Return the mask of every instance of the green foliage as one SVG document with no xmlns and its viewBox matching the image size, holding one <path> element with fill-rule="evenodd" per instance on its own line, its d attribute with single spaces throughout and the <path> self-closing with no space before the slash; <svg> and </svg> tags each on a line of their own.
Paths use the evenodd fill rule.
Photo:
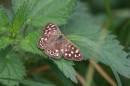
<svg viewBox="0 0 130 86">
<path fill-rule="evenodd" d="M 7 31 L 7 26 L 9 22 L 8 21 L 8 16 L 7 16 L 5 11 L 1 6 L 0 11 L 0 34 L 6 31 Z"/>
<path fill-rule="evenodd" d="M 25 69 L 21 60 L 17 57 L 15 57 L 17 56 L 12 54 L 12 53 L 10 54 L 9 54 L 5 57 L 0 56 L 0 82 L 5 85 L 10 86 L 14 86 L 20 84 L 16 81 L 12 81 L 11 79 L 16 79 L 20 80 L 23 79 L 24 75 L 25 77 Z"/>
<path fill-rule="evenodd" d="M 59 24 L 59 25 L 64 24 L 67 22 L 68 17 L 70 17 L 70 14 L 73 9 L 76 0 L 54 0 L 56 1 L 52 0 L 46 0 L 48 1 L 44 0 L 39 0 L 41 1 L 37 3 L 36 6 L 35 10 L 33 10 L 33 12 L 31 14 L 31 24 L 38 27 L 39 26 L 41 27 L 47 23 L 51 21 L 52 22 Z M 41 3 L 43 3 L 45 4 L 41 6 Z M 38 17 L 37 15 L 38 13 Z"/>
<path fill-rule="evenodd" d="M 0 63 L 0 83 L 7 86 L 16 86 L 20 83 L 25 86 L 27 85 L 30 86 L 55 86 L 49 83 L 44 83 L 45 77 L 41 76 L 44 73 L 47 75 L 51 75 L 51 72 L 42 72 L 42 74 L 32 74 L 30 71 L 31 68 L 46 64 L 52 66 L 51 62 L 54 62 L 55 64 L 61 72 L 59 72 L 58 77 L 60 77 L 62 73 L 64 75 L 61 79 L 65 77 L 73 82 L 77 84 L 78 82 L 76 76 L 77 71 L 80 72 L 74 62 L 63 59 L 57 60 L 54 59 L 46 62 L 47 57 L 44 53 L 44 51 L 40 51 L 37 46 L 37 44 L 42 33 L 42 28 L 46 23 L 50 22 L 55 23 L 61 26 L 61 30 L 65 35 L 70 40 L 79 47 L 82 52 L 84 56 L 84 60 L 90 59 L 94 59 L 99 62 L 103 63 L 111 68 L 117 80 L 119 85 L 121 85 L 121 81 L 118 74 L 122 75 L 130 79 L 130 61 L 127 53 L 123 50 L 124 48 L 116 38 L 116 36 L 110 33 L 106 28 L 115 28 L 108 25 L 110 27 L 104 26 L 104 21 L 106 21 L 107 17 L 105 14 L 95 15 L 90 14 L 90 9 L 88 9 L 86 2 L 84 2 L 73 0 L 12 0 L 12 17 L 10 14 L 11 21 L 9 21 L 6 10 L 0 6 Z M 86 72 L 86 64 L 83 63 L 85 67 L 81 66 L 82 61 L 77 64 Z M 107 12 L 108 10 L 109 12 L 107 15 L 111 16 L 111 11 L 105 7 Z M 31 58 L 34 57 L 39 60 L 35 61 Z M 45 61 L 39 63 L 40 59 L 44 59 Z M 52 80 L 59 82 L 56 77 L 54 80 L 53 77 Z M 125 26 L 129 26 L 129 22 L 127 22 Z M 30 79 L 28 80 L 24 79 L 24 75 L 25 77 Z M 53 74 L 54 77 L 58 75 Z M 53 70 L 49 71 L 58 72 Z M 108 2 L 106 6 L 109 6 Z M 43 56 L 45 58 L 39 58 Z M 129 33 L 126 35 L 130 36 Z M 125 32 L 121 34 L 124 35 Z M 76 68 L 75 71 L 74 64 Z M 26 71 L 28 75 L 26 76 Z M 25 70 L 26 66 L 27 70 Z M 35 71 L 39 71 L 39 69 Z M 65 81 L 66 83 L 69 81 Z"/>
<path fill-rule="evenodd" d="M 27 22 L 27 24 L 32 24 L 33 26 L 40 27 L 44 25 L 48 22 L 50 21 L 59 24 L 65 24 L 68 18 L 69 18 L 72 11 L 74 7 L 76 2 L 75 0 L 71 0 L 65 1 L 66 0 L 58 1 L 60 0 L 55 1 L 51 0 L 46 1 L 44 0 L 40 0 L 36 2 L 37 1 L 28 1 L 28 7 L 26 9 L 28 9 L 29 13 L 27 18 L 28 18 L 26 22 L 25 18 L 26 16 L 20 14 L 26 12 L 25 7 L 26 3 L 26 0 L 20 1 L 22 0 L 12 0 L 13 7 L 14 11 L 16 14 L 13 21 L 13 24 L 12 24 L 14 28 L 11 28 L 11 32 L 17 33 L 18 29 L 23 23 Z M 40 35 L 40 33 L 38 32 L 33 32 L 29 33 L 25 39 L 22 39 L 20 45 L 21 49 L 23 49 L 25 51 L 30 52 L 34 54 L 38 54 L 43 56 L 45 57 L 41 51 L 37 48 L 37 43 L 39 39 Z M 64 62 L 63 66 L 69 65 L 71 70 L 69 70 L 71 71 L 68 73 L 64 71 L 67 71 L 62 69 L 60 70 L 63 71 L 64 74 L 72 80 L 76 82 L 77 82 L 76 78 L 75 77 L 75 72 L 72 66 L 72 64 L 68 64 Z M 73 74 L 69 73 L 72 72 L 73 70 Z M 57 65 L 59 65 L 58 63 L 57 61 Z M 69 76 L 70 74 L 72 75 L 71 76 Z M 59 66 L 58 66 L 58 67 L 62 68 Z M 40 4 L 43 3 L 45 4 Z M 53 12 L 52 10 L 53 7 Z"/>
<path fill-rule="evenodd" d="M 54 60 L 54 61 L 58 67 L 64 74 L 67 78 L 69 78 L 76 83 L 77 83 L 76 74 L 76 72 L 74 68 L 73 67 L 74 63 L 72 62 L 70 62 L 62 59 L 58 61 Z"/>
<path fill-rule="evenodd" d="M 89 54 L 89 58 L 94 58 L 99 61 L 103 62 L 103 63 L 108 65 L 113 68 L 122 75 L 126 76 L 126 77 L 130 78 L 130 74 L 129 69 L 130 65 L 128 59 L 126 58 L 128 54 L 127 53 L 123 51 L 123 46 L 120 45 L 118 40 L 115 39 L 115 36 L 114 36 L 110 34 L 106 31 L 100 31 L 101 24 L 100 26 L 101 18 L 100 20 L 96 18 L 95 18 L 89 14 L 88 15 L 84 14 L 85 9 L 81 9 L 81 7 L 80 8 L 80 13 L 79 11 L 74 14 L 72 20 L 73 22 L 68 25 L 68 28 L 67 26 L 65 27 L 70 29 L 65 29 L 66 33 L 74 33 L 69 36 L 71 40 L 77 41 L 78 45 L 80 41 L 81 51 L 85 46 L 85 50 L 83 50 L 85 57 L 88 57 Z M 79 18 L 77 22 L 76 19 L 76 18 Z M 70 30 L 75 29 L 75 28 L 77 29 L 72 31 Z M 80 7 L 80 5 L 83 6 L 83 4 L 79 4 Z M 79 32 L 81 36 L 78 36 Z M 75 34 L 77 35 L 72 35 Z M 82 17 L 81 15 L 82 13 Z M 86 27 L 87 25 L 87 29 Z M 85 31 L 84 29 L 85 27 Z"/>
<path fill-rule="evenodd" d="M 20 81 L 20 82 L 28 86 L 56 86 L 52 84 L 43 83 L 30 80 L 24 80 Z"/>
<path fill-rule="evenodd" d="M 129 64 L 129 60 L 126 58 L 128 54 L 126 52 L 122 51 L 122 46 L 120 46 L 118 41 L 113 38 L 112 36 L 108 36 L 105 40 L 104 42 L 103 40 L 102 44 L 99 43 L 98 45 L 98 42 L 94 42 L 91 40 L 81 36 L 69 35 L 71 36 L 67 36 L 74 41 L 76 41 L 81 42 L 81 44 L 84 44 L 80 46 L 83 47 L 81 46 L 88 48 L 86 49 L 89 49 L 84 52 L 86 56 L 87 55 L 91 55 L 90 56 L 95 58 L 95 59 L 100 61 L 107 65 L 108 65 L 118 72 L 122 75 L 123 75 L 129 78 L 130 76 L 129 77 L 130 73 L 129 66 L 130 66 Z M 115 43 L 113 46 L 113 42 Z M 80 41 L 79 40 L 80 38 Z M 112 57 L 114 58 L 111 58 Z M 123 57 L 125 58 L 122 58 Z M 124 62 L 121 62 L 122 61 Z"/>
<path fill-rule="evenodd" d="M 14 11 L 16 12 L 21 5 L 25 2 L 27 1 L 28 5 L 28 8 L 25 8 L 30 10 L 28 19 L 28 23 L 32 24 L 32 25 L 37 27 L 41 27 L 46 24 L 46 23 L 51 22 L 59 24 L 59 25 L 64 24 L 66 23 L 68 18 L 69 18 L 72 11 L 75 5 L 76 1 L 77 0 L 37 0 L 39 1 L 33 0 L 12 0 L 14 5 L 13 6 Z"/>
<path fill-rule="evenodd" d="M 117 35 L 117 39 L 121 40 L 121 44 L 126 46 L 123 46 L 126 48 L 124 49 L 128 51 L 128 47 L 130 46 L 130 39 L 129 41 L 130 37 L 130 33 L 129 29 L 130 27 L 130 23 L 129 16 L 126 15 L 130 13 L 126 10 L 119 10 L 119 12 L 116 17 L 114 21 L 113 19 L 111 26 L 109 27 L 112 32 Z M 120 32 L 119 30 L 120 28 Z"/>
<path fill-rule="evenodd" d="M 13 40 L 11 38 L 7 37 L 3 37 L 5 36 L 1 37 L 0 38 L 0 50 L 5 48 L 12 43 Z"/>
<path fill-rule="evenodd" d="M 0 26 L 4 26 L 8 24 L 8 18 L 6 14 L 4 9 L 1 7 L 0 10 L 0 18 L 1 22 L 0 20 Z"/>
<path fill-rule="evenodd" d="M 27 18 L 28 14 L 28 10 L 29 11 L 27 7 L 27 3 L 23 3 L 19 8 L 13 18 L 12 23 L 10 27 L 11 27 L 10 30 L 12 37 L 15 37 L 18 33 L 19 35 L 19 32 L 22 27 L 24 23 L 26 23 Z"/>
<path fill-rule="evenodd" d="M 24 51 L 33 53 L 34 54 L 44 55 L 43 54 L 38 48 L 37 45 L 39 43 L 37 43 L 39 40 L 40 34 L 37 32 L 31 32 L 25 39 L 21 40 L 20 46 Z"/>
</svg>

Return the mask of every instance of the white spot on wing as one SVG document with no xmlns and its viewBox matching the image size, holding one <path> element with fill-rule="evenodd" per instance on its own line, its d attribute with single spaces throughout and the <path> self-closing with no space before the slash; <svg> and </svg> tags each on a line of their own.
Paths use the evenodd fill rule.
<svg viewBox="0 0 130 86">
<path fill-rule="evenodd" d="M 69 54 L 65 53 L 65 57 L 66 56 Z"/>
<path fill-rule="evenodd" d="M 69 57 L 71 57 L 71 54 L 69 54 Z"/>
<path fill-rule="evenodd" d="M 79 52 L 79 49 L 78 49 L 74 52 L 77 53 Z"/>
<path fill-rule="evenodd" d="M 60 51 L 56 49 L 55 51 L 57 52 Z"/>
<path fill-rule="evenodd" d="M 81 56 L 81 54 L 78 54 L 78 56 Z"/>
<path fill-rule="evenodd" d="M 41 41 L 45 40 L 43 39 L 45 38 L 41 38 Z"/>
<path fill-rule="evenodd" d="M 45 41 L 47 41 L 47 38 L 44 38 Z"/>
<path fill-rule="evenodd" d="M 62 50 L 61 48 L 61 52 L 64 52 L 63 48 Z"/>
<path fill-rule="evenodd" d="M 74 47 L 71 48 L 74 50 Z"/>
<path fill-rule="evenodd" d="M 73 53 L 75 52 L 71 51 L 72 54 L 75 54 Z"/>
<path fill-rule="evenodd" d="M 46 35 L 48 33 L 45 32 L 44 34 Z"/>
<path fill-rule="evenodd" d="M 50 27 L 49 30 L 52 30 Z"/>
<path fill-rule="evenodd" d="M 76 57 L 77 57 L 76 53 L 75 56 Z"/>
<path fill-rule="evenodd" d="M 42 46 L 44 45 L 40 44 L 41 47 L 44 47 Z"/>
<path fill-rule="evenodd" d="M 51 25 L 51 27 L 54 27 L 56 25 Z"/>
<path fill-rule="evenodd" d="M 69 49 L 71 46 L 72 45 L 68 45 Z"/>
<path fill-rule="evenodd" d="M 50 26 L 45 27 L 48 29 L 49 27 Z"/>
<path fill-rule="evenodd" d="M 56 55 L 57 56 L 59 56 L 58 52 Z"/>
<path fill-rule="evenodd" d="M 50 23 L 49 26 L 54 25 Z"/>
</svg>

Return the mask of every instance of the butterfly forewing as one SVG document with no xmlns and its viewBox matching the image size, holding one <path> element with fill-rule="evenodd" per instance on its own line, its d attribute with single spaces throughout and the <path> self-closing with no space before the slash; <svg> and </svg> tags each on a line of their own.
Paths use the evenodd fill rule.
<svg viewBox="0 0 130 86">
<path fill-rule="evenodd" d="M 43 29 L 43 33 L 42 37 L 41 37 L 39 42 L 38 45 L 40 49 L 44 50 L 45 53 L 50 57 L 58 58 L 61 57 L 60 50 L 57 49 L 57 43 L 56 39 L 58 38 L 61 33 L 59 29 L 56 25 L 50 23 L 46 25 L 44 31 Z"/>
<path fill-rule="evenodd" d="M 59 36 L 61 33 L 58 27 L 55 25 L 51 23 L 50 23 L 46 25 L 44 30 L 43 31 L 43 36 L 48 36 L 46 37 L 52 38 L 49 36 L 57 36 L 55 35 Z"/>
<path fill-rule="evenodd" d="M 55 25 L 51 23 L 50 23 L 46 25 L 44 31 L 43 29 L 43 34 L 38 43 L 38 47 L 42 50 L 44 50 L 45 53 L 50 57 L 54 58 L 58 58 L 58 59 L 62 56 L 64 56 L 64 58 L 70 60 L 79 61 L 83 60 L 83 57 L 81 53 L 77 47 L 72 43 L 68 40 L 67 39 L 62 33 L 61 35 L 61 32 L 58 27 L 58 26 Z"/>
</svg>

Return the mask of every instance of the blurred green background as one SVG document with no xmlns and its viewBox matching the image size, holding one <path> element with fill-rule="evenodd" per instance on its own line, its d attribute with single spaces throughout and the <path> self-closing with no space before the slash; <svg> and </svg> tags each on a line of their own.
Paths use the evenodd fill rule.
<svg viewBox="0 0 130 86">
<path fill-rule="evenodd" d="M 105 28 L 115 35 L 117 36 L 117 38 L 120 42 L 125 48 L 124 50 L 127 52 L 129 52 L 130 46 L 130 0 L 77 0 L 85 4 L 86 8 L 90 11 L 87 11 L 92 15 L 96 17 L 98 20 L 98 18 L 102 19 L 102 22 L 99 21 L 99 23 L 104 23 Z M 39 61 L 39 64 L 35 64 L 35 62 L 29 63 L 24 63 L 30 68 L 36 67 L 44 64 L 47 65 L 45 64 L 51 65 L 52 69 L 53 70 L 48 69 L 43 73 L 37 73 L 31 76 L 31 77 L 35 77 L 36 80 L 38 76 L 42 76 L 46 78 L 45 79 L 50 81 L 50 82 L 54 83 L 58 86 L 82 86 L 80 83 L 76 84 L 69 80 L 65 78 L 65 76 L 61 74 L 61 73 L 52 62 L 48 62 L 50 61 L 45 59 L 44 63 L 41 61 Z M 97 71 L 95 71 L 94 76 L 93 82 L 92 86 L 110 86 L 110 84 L 102 77 L 101 76 Z M 74 66 L 77 71 L 84 77 L 86 76 L 86 72 L 88 68 L 89 62 L 84 61 L 79 64 L 78 62 L 75 62 L 75 66 Z M 7 9 L 8 15 L 12 15 L 11 12 L 12 10 L 11 5 L 11 0 L 0 0 L 0 5 L 4 6 Z M 100 63 L 101 66 L 109 75 L 111 77 L 115 80 L 113 73 L 109 67 L 105 66 L 105 65 Z M 122 86 L 130 86 L 130 79 L 126 78 L 122 76 L 121 76 Z M 33 57 L 29 52 L 29 54 L 28 56 Z M 63 29 L 65 27 L 67 26 L 63 26 Z M 63 30 L 63 32 L 65 32 L 64 29 Z M 61 79 L 62 76 L 62 81 Z M 46 67 L 48 68 L 48 66 Z M 77 20 L 78 22 L 78 19 Z"/>
</svg>

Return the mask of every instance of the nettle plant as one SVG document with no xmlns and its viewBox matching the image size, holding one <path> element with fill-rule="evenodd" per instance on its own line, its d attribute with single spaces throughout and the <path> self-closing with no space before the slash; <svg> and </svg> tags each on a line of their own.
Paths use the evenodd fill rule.
<svg viewBox="0 0 130 86">
<path fill-rule="evenodd" d="M 65 76 L 71 80 L 76 83 L 78 82 L 76 78 L 76 71 L 74 67 L 74 61 L 67 60 L 62 57 L 59 59 L 49 59 L 47 55 L 43 51 L 39 50 L 37 45 L 39 40 L 43 33 L 43 28 L 47 23 L 51 22 L 59 26 L 60 26 L 60 30 L 64 33 L 67 38 L 67 39 L 64 40 L 71 40 L 81 51 L 83 55 L 83 60 L 85 61 L 89 59 L 94 59 L 98 62 L 100 62 L 109 66 L 112 70 L 117 78 L 118 78 L 118 74 L 122 75 L 128 78 L 130 78 L 130 63 L 128 59 L 126 58 L 127 54 L 124 50 L 123 52 L 123 47 L 120 45 L 118 40 L 116 40 L 114 35 L 110 34 L 107 30 L 101 29 L 103 24 L 103 19 L 99 17 L 94 17 L 93 15 L 89 14 L 89 12 L 86 8 L 86 4 L 85 6 L 82 2 L 75 0 L 12 0 L 12 3 L 10 13 L 8 12 L 9 8 L 8 10 L 1 6 L 0 9 L 0 83 L 7 86 L 15 86 L 21 84 L 29 85 L 33 86 L 38 85 L 53 86 L 48 81 L 44 81 L 42 76 L 36 75 L 35 74 L 30 77 L 31 74 L 29 70 L 33 67 L 29 66 L 35 64 L 40 65 L 48 64 L 53 70 L 54 71 L 59 72 L 57 73 L 62 72 Z M 78 64 L 82 63 L 79 60 Z M 60 74 L 59 74 L 59 76 L 64 76 Z M 40 60 L 41 64 L 39 62 Z"/>
</svg>

